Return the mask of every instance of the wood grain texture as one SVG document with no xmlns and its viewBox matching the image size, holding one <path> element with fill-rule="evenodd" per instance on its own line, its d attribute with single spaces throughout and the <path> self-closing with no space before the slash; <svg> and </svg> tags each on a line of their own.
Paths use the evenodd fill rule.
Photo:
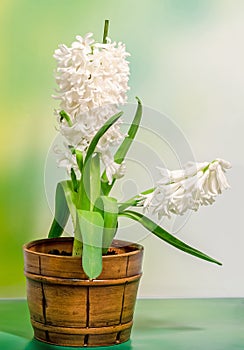
<svg viewBox="0 0 244 350">
<path fill-rule="evenodd" d="M 115 251 L 117 255 L 109 255 L 103 256 L 103 269 L 101 275 L 95 280 L 89 281 L 82 268 L 80 258 L 68 256 L 61 256 L 48 254 L 49 250 L 56 249 L 72 252 L 73 238 L 59 238 L 57 239 L 47 239 L 30 242 L 24 246 L 25 273 L 27 280 L 27 297 L 30 314 L 35 337 L 42 341 L 53 344 L 67 346 L 105 346 L 117 344 L 127 341 L 130 336 L 133 319 L 133 315 L 137 292 L 142 270 L 143 247 L 133 243 L 115 240 L 110 249 Z"/>
</svg>

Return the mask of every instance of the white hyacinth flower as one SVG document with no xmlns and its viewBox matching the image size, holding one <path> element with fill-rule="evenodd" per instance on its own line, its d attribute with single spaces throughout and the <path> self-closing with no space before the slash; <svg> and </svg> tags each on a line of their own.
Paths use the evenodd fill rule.
<svg viewBox="0 0 244 350">
<path fill-rule="evenodd" d="M 225 176 L 225 171 L 231 167 L 230 163 L 222 159 L 217 159 L 210 163 L 206 162 L 202 163 L 194 163 L 190 162 L 185 165 L 182 170 L 177 170 L 171 171 L 167 169 L 159 169 L 162 176 L 162 179 L 157 182 L 156 187 L 152 193 L 145 195 L 140 195 L 138 199 L 138 206 L 143 206 L 145 210 L 158 215 L 159 219 L 165 216 L 170 218 L 172 214 L 180 215 L 184 214 L 187 210 L 198 210 L 201 205 L 208 205 L 214 203 L 215 197 L 226 189 L 230 187 Z"/>
<path fill-rule="evenodd" d="M 59 88 L 55 97 L 60 100 L 60 110 L 64 110 L 70 117 L 72 126 L 69 126 L 66 120 L 59 121 L 59 128 L 61 133 L 66 139 L 68 145 L 80 150 L 85 153 L 93 137 L 109 118 L 118 112 L 118 105 L 126 103 L 127 97 L 129 74 L 129 64 L 126 59 L 129 55 L 126 51 L 125 44 L 113 42 L 108 38 L 106 44 L 95 43 L 91 32 L 83 37 L 77 35 L 75 43 L 74 41 L 70 47 L 61 44 L 53 55 L 57 62 L 56 75 L 56 81 Z M 117 121 L 104 135 L 99 142 L 96 151 L 102 154 L 101 160 L 106 159 L 105 164 L 107 176 L 118 177 L 122 174 L 122 166 L 112 165 L 113 159 L 112 155 L 109 151 L 110 146 L 118 145 L 124 137 L 120 130 L 121 121 Z M 66 166 L 68 170 L 73 166 L 73 157 L 64 157 L 59 164 L 61 166 Z M 109 178 L 109 182 L 113 181 Z"/>
<path fill-rule="evenodd" d="M 58 165 L 59 167 L 63 167 L 67 169 L 68 174 L 70 174 L 71 170 L 72 167 L 78 176 L 79 173 L 78 166 L 77 164 L 75 154 L 74 156 L 69 148 L 67 143 L 63 143 L 63 147 L 61 148 L 60 148 L 56 146 L 54 147 L 54 151 L 57 155 L 57 159 Z"/>
<path fill-rule="evenodd" d="M 108 183 L 111 184 L 112 184 L 113 179 L 118 179 L 124 176 L 125 174 L 125 163 L 124 161 L 120 164 L 117 163 L 112 160 L 112 157 L 109 151 L 102 155 L 102 160 L 105 166 L 107 178 L 108 178 Z"/>
</svg>

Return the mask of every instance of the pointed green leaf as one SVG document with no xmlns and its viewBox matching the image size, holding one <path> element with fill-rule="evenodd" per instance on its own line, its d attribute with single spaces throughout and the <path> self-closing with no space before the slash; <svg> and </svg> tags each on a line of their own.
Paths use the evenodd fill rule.
<svg viewBox="0 0 244 350">
<path fill-rule="evenodd" d="M 138 104 L 136 112 L 134 118 L 130 127 L 127 135 L 115 154 L 114 159 L 116 163 L 121 164 L 125 158 L 126 155 L 135 137 L 139 127 L 141 121 L 142 113 L 142 104 L 139 98 L 137 97 L 136 97 Z M 105 170 L 102 175 L 102 190 L 104 195 L 108 195 L 112 188 L 114 184 L 115 180 L 113 180 L 112 184 L 108 184 L 108 181 Z"/>
<path fill-rule="evenodd" d="M 102 270 L 102 248 L 103 226 L 104 222 L 102 217 L 100 213 L 96 212 L 92 212 L 83 210 L 77 210 L 77 218 L 83 242 L 82 263 L 83 268 L 89 279 L 95 279 L 101 274 Z"/>
<path fill-rule="evenodd" d="M 141 121 L 142 115 L 142 104 L 139 98 L 137 96 L 136 98 L 138 103 L 136 112 L 133 120 L 128 132 L 128 134 L 116 152 L 114 158 L 116 162 L 116 163 L 121 164 L 123 161 L 135 137 L 139 127 Z"/>
<path fill-rule="evenodd" d="M 113 116 L 101 127 L 93 138 L 88 148 L 85 159 L 84 164 L 88 161 L 94 152 L 97 145 L 100 139 L 113 124 L 122 116 L 123 112 L 119 112 Z"/>
<path fill-rule="evenodd" d="M 166 242 L 179 249 L 187 253 L 197 257 L 204 260 L 221 265 L 223 265 L 221 263 L 214 259 L 206 255 L 200 251 L 193 248 L 178 239 L 159 226 L 154 222 L 140 213 L 128 210 L 121 213 L 120 215 L 125 216 L 138 222 L 158 237 Z"/>
<path fill-rule="evenodd" d="M 120 118 L 123 113 L 119 112 L 113 116 L 101 127 L 93 138 L 88 148 L 84 162 L 82 176 L 80 182 L 79 195 L 78 204 L 78 208 L 85 210 L 92 210 L 94 199 L 96 199 L 96 193 L 98 193 L 98 189 L 97 178 L 93 178 L 99 173 L 96 170 L 96 174 L 93 174 L 92 169 L 97 166 L 97 159 L 93 160 L 93 155 L 95 151 L 97 145 L 100 139 L 111 126 Z M 100 184 L 99 187 L 99 192 L 98 197 L 100 194 Z M 94 189 L 92 184 L 94 184 L 96 183 Z M 100 180 L 100 173 L 99 174 L 99 182 Z M 100 171 L 100 167 L 99 170 Z"/>
<path fill-rule="evenodd" d="M 110 197 L 103 196 L 99 197 L 95 203 L 94 211 L 95 211 L 99 212 L 102 216 L 104 220 L 103 241 L 103 254 L 106 254 L 108 249 L 110 246 L 112 242 L 116 232 L 118 223 L 118 206 L 117 201 L 116 199 L 111 197 Z"/>
<path fill-rule="evenodd" d="M 53 222 L 48 235 L 49 238 L 54 238 L 59 237 L 62 235 L 64 228 L 66 225 L 70 214 L 68 205 L 67 204 L 65 195 L 63 187 L 61 183 L 58 183 L 57 185 L 55 199 L 55 214 Z"/>
</svg>

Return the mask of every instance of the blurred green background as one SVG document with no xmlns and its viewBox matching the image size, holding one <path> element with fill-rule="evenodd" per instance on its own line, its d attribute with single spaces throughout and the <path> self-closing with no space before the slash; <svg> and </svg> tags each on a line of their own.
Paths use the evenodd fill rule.
<svg viewBox="0 0 244 350">
<path fill-rule="evenodd" d="M 51 97 L 55 90 L 54 72 L 55 63 L 52 56 L 59 43 L 71 44 L 76 35 L 92 31 L 97 40 L 101 39 L 104 19 L 110 19 L 110 35 L 114 40 L 125 42 L 131 57 L 130 102 L 136 94 L 148 105 L 171 116 L 186 135 L 199 161 L 210 160 L 217 156 L 228 159 L 237 166 L 231 176 L 233 188 L 219 203 L 215 210 L 205 211 L 192 218 L 185 228 L 185 239 L 216 257 L 225 261 L 225 266 L 221 271 L 173 251 L 150 238 L 145 241 L 146 253 L 144 268 L 145 275 L 140 292 L 142 296 L 229 296 L 244 295 L 244 287 L 237 267 L 243 265 L 242 251 L 243 239 L 239 229 L 241 225 L 243 186 L 240 186 L 243 161 L 239 156 L 242 149 L 244 72 L 243 64 L 244 2 L 235 0 L 122 0 L 89 0 L 1 0 L 0 7 L 1 45 L 0 66 L 1 114 L 0 143 L 1 147 L 0 198 L 0 220 L 1 224 L 0 247 L 0 297 L 25 296 L 25 285 L 23 270 L 22 245 L 29 240 L 46 237 L 52 216 L 46 200 L 43 180 L 45 159 L 50 145 L 56 134 L 53 110 L 57 105 Z M 195 235 L 187 236 L 191 230 Z M 164 278 L 157 279 L 160 273 Z"/>
</svg>

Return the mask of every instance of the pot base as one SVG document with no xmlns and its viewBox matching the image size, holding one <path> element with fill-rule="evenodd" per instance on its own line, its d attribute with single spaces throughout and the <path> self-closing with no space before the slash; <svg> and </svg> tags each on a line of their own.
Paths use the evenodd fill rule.
<svg viewBox="0 0 244 350">
<path fill-rule="evenodd" d="M 56 328 L 51 326 L 42 327 L 44 326 L 42 324 L 38 324 L 34 321 L 32 321 L 32 325 L 34 329 L 34 335 L 37 340 L 45 342 L 50 344 L 54 344 L 64 346 L 75 346 L 79 347 L 100 346 L 106 346 L 118 344 L 128 341 L 130 338 L 131 330 L 132 326 L 132 322 L 123 325 L 119 325 L 116 327 L 107 327 L 92 329 L 93 328 L 85 329 L 71 329 L 63 329 L 63 327 Z"/>
</svg>

